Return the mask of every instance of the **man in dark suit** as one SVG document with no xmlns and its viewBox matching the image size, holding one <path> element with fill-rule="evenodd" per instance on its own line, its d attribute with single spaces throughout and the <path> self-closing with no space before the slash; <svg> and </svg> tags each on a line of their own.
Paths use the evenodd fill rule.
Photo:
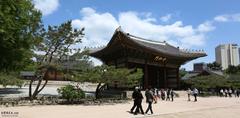
<svg viewBox="0 0 240 118">
<path fill-rule="evenodd" d="M 134 113 L 136 116 L 138 112 L 142 112 L 140 113 L 144 114 L 142 107 L 142 102 L 143 96 L 140 89 L 138 89 L 137 92 L 136 97 L 137 107 Z"/>
<path fill-rule="evenodd" d="M 137 96 L 138 92 L 137 94 L 138 90 L 138 87 L 135 87 L 135 89 L 132 94 L 132 98 L 134 102 L 133 106 L 130 111 L 132 114 L 134 110 L 137 106 Z M 138 109 L 137 112 L 139 111 Z"/>
</svg>

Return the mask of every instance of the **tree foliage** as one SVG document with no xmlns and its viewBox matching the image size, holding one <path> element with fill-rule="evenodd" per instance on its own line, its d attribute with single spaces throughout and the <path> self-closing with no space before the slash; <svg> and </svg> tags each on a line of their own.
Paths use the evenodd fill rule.
<svg viewBox="0 0 240 118">
<path fill-rule="evenodd" d="M 221 70 L 222 68 L 220 64 L 216 62 L 212 62 L 214 63 L 208 63 L 207 66 L 209 69 L 214 70 Z"/>
<path fill-rule="evenodd" d="M 68 100 L 69 101 L 71 101 L 75 99 L 84 98 L 85 97 L 85 93 L 80 89 L 79 88 L 77 89 L 72 85 L 67 85 L 58 89 L 57 90 L 60 95 L 61 93 L 61 97 Z"/>
<path fill-rule="evenodd" d="M 187 73 L 188 72 L 184 69 L 181 69 L 180 68 L 179 73 L 180 78 L 184 77 Z"/>
<path fill-rule="evenodd" d="M 192 88 L 196 87 L 197 88 L 201 88 L 206 90 L 210 88 L 222 87 L 226 87 L 227 80 L 223 77 L 215 75 L 209 75 L 207 76 L 201 76 L 195 77 L 191 79 L 185 80 L 186 83 L 190 85 L 191 85 Z"/>
<path fill-rule="evenodd" d="M 104 83 L 108 83 L 109 84 L 115 81 L 122 85 L 124 85 L 127 87 L 132 87 L 138 85 L 139 85 L 140 79 L 142 78 L 143 74 L 141 69 L 134 69 L 120 68 L 116 68 L 112 66 L 108 66 L 104 65 L 102 66 L 97 66 L 91 69 L 85 71 L 81 73 L 77 73 L 79 74 L 74 77 L 75 82 L 76 81 L 83 82 Z"/>
<path fill-rule="evenodd" d="M 107 85 L 116 84 L 117 82 L 118 86 L 125 87 L 129 88 L 134 86 L 138 86 L 143 75 L 143 73 L 141 69 L 135 69 L 117 68 L 110 66 L 103 65 L 101 66 L 97 66 L 91 69 L 85 71 L 81 73 L 76 74 L 73 79 L 74 81 L 83 82 L 89 82 L 98 83 L 98 85 L 96 89 L 96 98 L 99 98 L 98 94 L 99 95 L 103 87 L 104 87 Z"/>
<path fill-rule="evenodd" d="M 22 86 L 24 82 L 23 80 L 19 79 L 16 75 L 16 73 L 10 73 L 12 74 L 7 73 L 9 74 L 4 73 L 0 73 L 0 85 L 4 85 L 2 86 L 5 87 L 9 85 L 11 86 L 15 86 L 22 87 Z"/>
<path fill-rule="evenodd" d="M 224 71 L 228 74 L 240 74 L 240 65 L 237 66 L 229 65 L 227 69 Z"/>
<path fill-rule="evenodd" d="M 36 51 L 40 51 L 40 52 L 45 54 L 43 55 L 36 55 L 37 60 L 39 69 L 37 72 L 38 76 L 37 76 L 36 80 L 38 80 L 38 83 L 36 87 L 34 92 L 32 94 L 31 88 L 33 80 L 30 82 L 29 91 L 29 95 L 30 99 L 31 99 L 35 98 L 38 93 L 45 87 L 48 81 L 47 75 L 50 69 L 55 66 L 59 67 L 68 56 L 69 55 L 75 51 L 79 51 L 79 49 L 75 49 L 71 46 L 75 45 L 81 42 L 82 37 L 84 36 L 83 32 L 84 30 L 83 28 L 79 30 L 78 29 L 74 29 L 71 24 L 71 21 L 68 21 L 58 26 L 49 26 L 47 32 L 45 32 L 41 39 L 42 39 L 40 43 L 36 47 Z M 44 79 L 46 81 L 45 82 L 41 88 L 40 87 L 41 84 Z M 57 68 L 54 70 L 58 70 Z"/>
<path fill-rule="evenodd" d="M 30 49 L 33 49 L 35 44 L 37 44 L 39 40 L 42 30 L 41 17 L 41 13 L 35 9 L 33 5 L 30 0 L 0 0 L 0 55 L 0 71 L 14 71 L 22 69 L 26 65 L 28 64 L 31 59 L 33 51 Z"/>
<path fill-rule="evenodd" d="M 235 79 L 229 78 L 223 77 L 225 76 L 213 75 L 209 75 L 205 76 L 198 76 L 191 79 L 185 80 L 184 81 L 185 85 L 189 85 L 187 86 L 190 87 L 195 88 L 193 87 L 199 88 L 203 90 L 206 90 L 218 88 L 240 88 L 240 78 Z"/>
</svg>

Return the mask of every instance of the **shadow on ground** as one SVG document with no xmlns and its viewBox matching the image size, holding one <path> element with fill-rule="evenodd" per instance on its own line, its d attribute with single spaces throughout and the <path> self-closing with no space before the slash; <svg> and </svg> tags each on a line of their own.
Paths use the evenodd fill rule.
<svg viewBox="0 0 240 118">
<path fill-rule="evenodd" d="M 0 88 L 0 97 L 2 97 L 7 94 L 20 94 L 23 92 L 19 91 L 19 88 Z"/>
</svg>

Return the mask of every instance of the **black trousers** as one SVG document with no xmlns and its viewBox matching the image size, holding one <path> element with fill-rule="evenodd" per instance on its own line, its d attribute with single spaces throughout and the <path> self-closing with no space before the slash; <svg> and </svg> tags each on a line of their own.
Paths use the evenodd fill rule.
<svg viewBox="0 0 240 118">
<path fill-rule="evenodd" d="M 140 112 L 143 114 L 144 114 L 142 106 L 142 100 L 138 100 L 137 103 L 137 107 L 134 113 L 134 114 L 138 114 L 136 113 Z"/>
<path fill-rule="evenodd" d="M 131 112 L 135 111 L 134 110 L 137 106 L 137 101 L 135 99 L 134 102 L 133 106 L 130 111 Z M 138 111 L 137 110 L 137 112 L 138 112 Z"/>
<path fill-rule="evenodd" d="M 149 109 L 151 112 L 152 115 L 153 113 L 152 106 L 152 102 L 148 102 L 148 106 L 145 113 L 148 113 Z"/>
<path fill-rule="evenodd" d="M 197 101 L 197 94 L 194 94 L 194 95 L 195 100 L 193 101 Z"/>
</svg>

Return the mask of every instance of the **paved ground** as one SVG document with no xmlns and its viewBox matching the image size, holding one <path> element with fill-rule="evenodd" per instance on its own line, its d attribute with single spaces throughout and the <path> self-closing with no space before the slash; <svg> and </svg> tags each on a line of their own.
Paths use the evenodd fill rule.
<svg viewBox="0 0 240 118">
<path fill-rule="evenodd" d="M 186 101 L 186 96 L 181 96 L 180 98 L 176 98 L 174 102 L 158 101 L 158 103 L 153 105 L 154 115 L 133 115 L 128 112 L 132 105 L 132 102 L 127 103 L 123 104 L 107 105 L 90 106 L 76 105 L 67 105 L 45 106 L 34 106 L 14 107 L 10 107 L 6 108 L 0 107 L 1 112 L 5 111 L 18 112 L 18 118 L 131 118 L 138 117 L 143 118 L 141 117 L 160 118 L 240 118 L 240 98 L 223 98 L 215 97 L 203 98 L 199 98 L 198 102 L 190 102 Z M 143 101 L 143 109 L 145 110 L 147 104 Z"/>
<path fill-rule="evenodd" d="M 3 97 L 7 98 L 14 97 L 27 97 L 29 93 L 29 85 L 27 84 L 20 88 L 19 88 L 15 86 L 8 86 L 7 88 L 3 88 L 0 84 L 0 98 Z M 45 95 L 58 95 L 57 89 L 61 87 L 70 84 L 75 85 L 78 83 L 67 81 L 49 81 L 45 88 L 40 92 L 40 94 Z M 79 84 L 80 88 L 81 88 L 85 91 L 95 91 L 96 87 L 96 84 L 86 83 L 82 84 Z M 33 85 L 32 90 L 35 90 L 36 84 L 37 84 L 36 81 Z M 42 83 L 44 83 L 43 81 Z"/>
</svg>

